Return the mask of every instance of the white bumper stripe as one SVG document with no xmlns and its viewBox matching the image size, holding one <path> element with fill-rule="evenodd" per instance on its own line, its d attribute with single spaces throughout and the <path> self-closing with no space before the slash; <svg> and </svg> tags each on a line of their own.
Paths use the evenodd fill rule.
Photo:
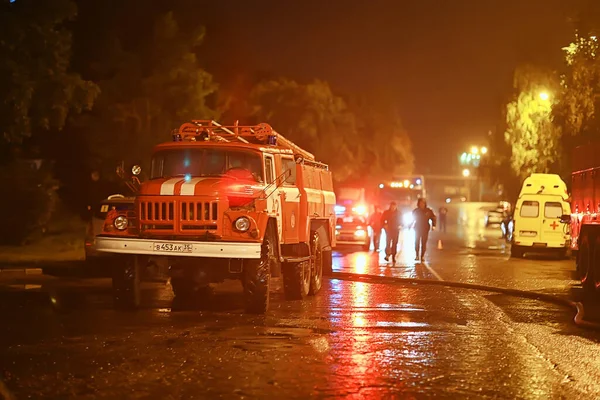
<svg viewBox="0 0 600 400">
<path fill-rule="evenodd" d="M 161 186 L 160 194 L 163 195 L 174 195 L 175 187 L 175 185 L 183 180 L 181 177 L 177 177 L 179 178 L 173 178 L 168 180 L 164 182 Z"/>
<path fill-rule="evenodd" d="M 196 184 L 205 179 L 207 178 L 194 178 L 189 181 L 184 183 L 181 188 L 181 195 L 190 196 L 196 195 L 195 194 L 195 188 Z"/>
<path fill-rule="evenodd" d="M 261 250 L 261 243 L 239 243 L 217 242 L 177 241 L 160 240 L 129 238 L 103 237 L 96 237 L 96 251 L 106 253 L 135 254 L 162 256 L 168 255 L 175 256 L 196 257 L 219 258 L 256 259 L 260 258 Z M 175 245 L 192 245 L 192 251 L 188 253 L 184 253 L 164 251 L 154 251 L 154 243 L 167 243 Z"/>
</svg>

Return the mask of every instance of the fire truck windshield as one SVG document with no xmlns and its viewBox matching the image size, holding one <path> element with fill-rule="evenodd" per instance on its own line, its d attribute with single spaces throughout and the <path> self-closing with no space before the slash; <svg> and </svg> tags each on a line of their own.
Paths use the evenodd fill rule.
<svg viewBox="0 0 600 400">
<path fill-rule="evenodd" d="M 184 149 L 175 149 L 163 150 L 155 153 L 152 159 L 151 170 L 151 179 L 164 178 L 180 176 L 198 177 L 219 176 L 227 175 L 236 172 L 244 172 L 249 178 L 262 183 L 264 180 L 261 156 L 257 153 L 245 151 L 222 149 L 201 149 L 188 148 Z M 240 176 L 237 173 L 233 176 Z"/>
</svg>

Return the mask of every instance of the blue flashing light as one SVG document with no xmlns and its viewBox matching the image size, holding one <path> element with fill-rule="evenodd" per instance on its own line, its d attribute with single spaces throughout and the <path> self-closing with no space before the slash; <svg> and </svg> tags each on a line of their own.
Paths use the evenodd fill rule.
<svg viewBox="0 0 600 400">
<path fill-rule="evenodd" d="M 277 139 L 276 135 L 269 135 L 268 138 L 268 142 L 266 142 L 270 145 L 274 145 L 273 146 L 277 145 Z"/>
<path fill-rule="evenodd" d="M 345 206 L 337 205 L 334 208 L 336 215 L 342 214 L 345 213 L 346 209 L 346 207 Z"/>
<path fill-rule="evenodd" d="M 184 180 L 187 182 L 189 182 L 191 179 L 191 174 L 187 174 L 184 176 Z"/>
<path fill-rule="evenodd" d="M 417 179 L 416 182 L 417 185 L 421 185 L 422 184 L 422 180 L 421 179 Z"/>
<path fill-rule="evenodd" d="M 177 133 L 175 134 L 173 134 L 173 140 L 174 142 L 178 142 L 182 141 L 182 137 L 181 134 Z"/>
</svg>

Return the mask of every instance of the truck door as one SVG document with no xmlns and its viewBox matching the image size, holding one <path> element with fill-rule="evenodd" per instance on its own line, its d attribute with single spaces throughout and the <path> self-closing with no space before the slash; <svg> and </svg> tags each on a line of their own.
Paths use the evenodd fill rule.
<svg viewBox="0 0 600 400">
<path fill-rule="evenodd" d="M 282 212 L 283 238 L 283 242 L 287 244 L 299 242 L 299 228 L 305 225 L 305 221 L 301 221 L 300 208 L 300 191 L 297 185 L 297 165 L 293 158 L 281 157 L 281 170 L 280 175 L 289 170 L 292 174 L 286 177 L 279 189 L 279 196 Z"/>
<path fill-rule="evenodd" d="M 544 213 L 542 221 L 542 230 L 543 234 L 542 241 L 553 247 L 562 245 L 565 241 L 564 237 L 567 233 L 565 225 L 560 222 L 560 217 L 569 210 L 563 210 L 563 204 L 559 201 L 544 201 Z"/>
<path fill-rule="evenodd" d="M 283 230 L 281 203 L 278 193 L 276 193 L 277 185 L 273 184 L 276 177 L 275 164 L 273 155 L 267 154 L 264 156 L 265 172 L 265 176 L 266 184 L 269 185 L 266 191 L 267 201 L 267 208 L 270 215 L 276 218 L 277 222 L 278 238 L 282 239 L 282 228 Z"/>
<path fill-rule="evenodd" d="M 536 200 L 523 200 L 519 212 L 518 218 L 515 224 L 515 233 L 522 241 L 529 242 L 539 242 L 542 235 L 542 228 L 540 212 L 540 203 Z"/>
</svg>

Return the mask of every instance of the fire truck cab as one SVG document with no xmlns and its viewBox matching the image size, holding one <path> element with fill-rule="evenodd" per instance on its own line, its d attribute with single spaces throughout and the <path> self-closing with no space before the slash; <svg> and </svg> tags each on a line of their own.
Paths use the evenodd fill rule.
<svg viewBox="0 0 600 400">
<path fill-rule="evenodd" d="M 252 126 L 223 126 L 214 121 L 197 120 L 184 124 L 173 133 L 173 140 L 156 146 L 153 152 L 149 180 L 140 183 L 133 211 L 110 210 L 106 218 L 103 231 L 96 239 L 97 251 L 121 255 L 113 275 L 113 292 L 117 306 L 138 306 L 140 299 L 140 260 L 149 255 L 168 257 L 172 285 L 176 300 L 187 303 L 206 299 L 210 291 L 209 284 L 238 278 L 243 284 L 245 310 L 252 313 L 263 313 L 268 309 L 271 277 L 282 277 L 286 299 L 300 299 L 317 293 L 321 289 L 323 275 L 332 271 L 332 249 L 335 245 L 335 198 L 331 173 L 326 165 L 315 160 L 314 156 L 280 135 L 267 124 Z M 134 167 L 134 174 L 139 174 L 140 167 Z"/>
</svg>

